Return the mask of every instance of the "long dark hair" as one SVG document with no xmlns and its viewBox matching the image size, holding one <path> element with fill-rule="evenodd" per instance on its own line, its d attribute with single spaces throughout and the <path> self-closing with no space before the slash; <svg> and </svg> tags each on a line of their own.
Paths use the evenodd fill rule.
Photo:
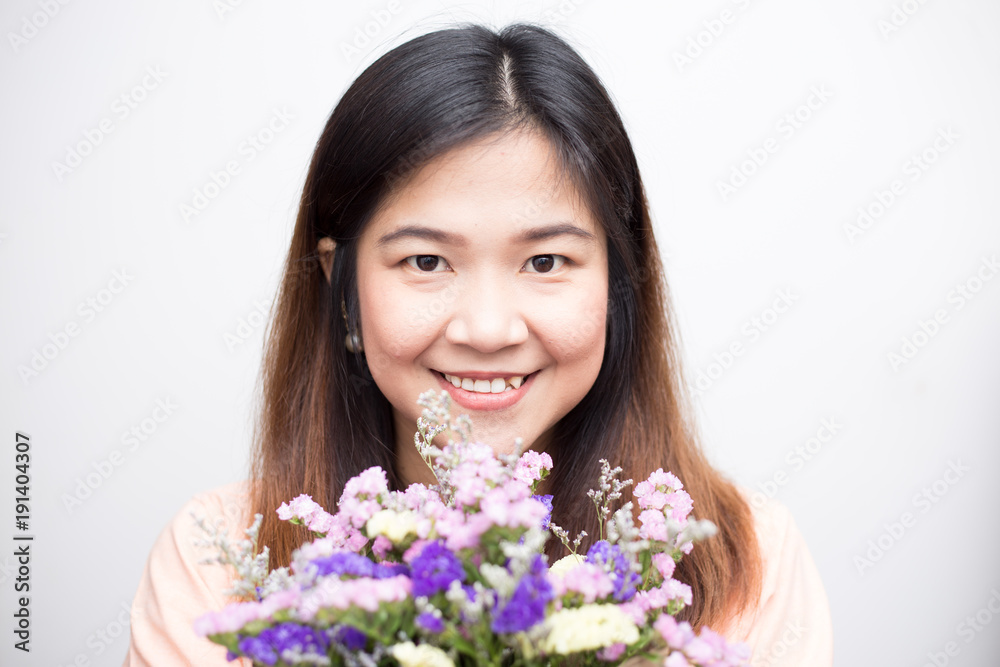
<svg viewBox="0 0 1000 667">
<path fill-rule="evenodd" d="M 760 562 L 751 511 L 734 486 L 709 465 L 698 446 L 684 392 L 668 294 L 635 155 L 617 110 L 596 74 L 564 40 L 541 26 L 519 23 L 496 32 L 479 25 L 465 25 L 421 35 L 385 53 L 353 82 L 333 111 L 316 146 L 304 188 L 285 271 L 268 332 L 252 465 L 252 511 L 264 514 L 259 543 L 270 547 L 272 568 L 289 563 L 291 552 L 309 537 L 304 530 L 276 519 L 278 505 L 306 492 L 332 512 L 347 480 L 370 466 L 381 465 L 396 488 L 392 407 L 371 378 L 363 356 L 345 350 L 347 327 L 357 331 L 356 241 L 379 205 L 398 184 L 436 156 L 479 138 L 526 129 L 542 132 L 556 150 L 562 167 L 603 225 L 608 237 L 609 296 L 604 361 L 593 388 L 559 423 L 547 450 L 555 462 L 549 487 L 557 493 L 552 520 L 570 531 L 598 535 L 596 514 L 584 493 L 595 484 L 601 457 L 624 469 L 624 476 L 640 481 L 659 466 L 678 474 L 693 498 L 696 516 L 716 522 L 721 534 L 699 545 L 681 562 L 676 576 L 693 587 L 695 601 L 681 615 L 696 624 L 719 624 L 757 600 L 760 584 Z M 319 268 L 317 243 L 326 236 L 336 241 L 330 281 Z M 561 544 L 552 539 L 550 556 L 560 555 Z"/>
</svg>

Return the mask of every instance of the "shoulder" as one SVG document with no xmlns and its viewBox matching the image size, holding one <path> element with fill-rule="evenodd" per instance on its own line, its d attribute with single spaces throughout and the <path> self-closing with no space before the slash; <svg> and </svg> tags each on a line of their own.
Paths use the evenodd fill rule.
<svg viewBox="0 0 1000 667">
<path fill-rule="evenodd" d="M 199 559 L 209 554 L 195 547 L 195 541 L 204 538 L 205 534 L 197 521 L 202 520 L 207 526 L 220 526 L 231 540 L 241 540 L 245 538 L 244 530 L 253 522 L 249 510 L 249 482 L 244 480 L 223 485 L 196 493 L 180 507 L 162 530 L 151 551 L 150 558 L 174 554 L 187 559 L 194 558 L 196 554 Z"/>
<path fill-rule="evenodd" d="M 249 499 L 250 485 L 249 480 L 241 480 L 212 488 L 195 494 L 177 511 L 170 522 L 169 527 L 179 531 L 195 525 L 192 515 L 224 520 L 228 530 L 242 533 L 242 529 L 248 527 L 253 520 L 249 515 Z"/>
<path fill-rule="evenodd" d="M 149 553 L 131 608 L 131 638 L 125 665 L 181 665 L 185 664 L 214 665 L 234 664 L 225 660 L 225 649 L 195 634 L 193 628 L 195 619 L 206 612 L 223 608 L 229 601 L 225 592 L 231 585 L 235 572 L 231 566 L 201 561 L 215 555 L 212 549 L 199 547 L 196 542 L 207 537 L 196 522 L 196 516 L 207 524 L 220 526 L 232 543 L 246 538 L 244 530 L 252 523 L 249 513 L 249 482 L 245 480 L 220 486 L 195 494 L 182 505 L 161 531 Z"/>
<path fill-rule="evenodd" d="M 750 644 L 755 664 L 770 665 L 793 665 L 806 664 L 821 667 L 832 664 L 832 626 L 828 599 L 816 565 L 792 514 L 785 505 L 737 484 L 738 490 L 751 508 L 762 561 L 762 584 L 761 595 L 756 608 L 747 610 L 734 620 L 725 634 L 731 639 Z"/>
</svg>

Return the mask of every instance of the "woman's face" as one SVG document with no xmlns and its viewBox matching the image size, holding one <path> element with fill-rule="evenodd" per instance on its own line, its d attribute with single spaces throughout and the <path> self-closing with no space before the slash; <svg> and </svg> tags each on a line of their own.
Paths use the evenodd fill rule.
<svg viewBox="0 0 1000 667">
<path fill-rule="evenodd" d="M 608 280 L 606 237 L 600 224 L 589 213 L 571 182 L 558 180 L 557 158 L 547 142 L 536 133 L 516 133 L 456 149 L 434 160 L 399 187 L 370 222 L 358 242 L 358 280 L 362 342 L 373 380 L 393 406 L 400 473 L 407 482 L 418 481 L 425 469 L 412 443 L 421 409 L 416 402 L 421 391 L 446 389 L 453 397 L 452 416 L 466 412 L 472 419 L 474 438 L 501 452 L 513 451 L 515 437 L 523 438 L 525 448 L 544 449 L 552 427 L 586 395 L 598 375 L 604 353 Z"/>
</svg>

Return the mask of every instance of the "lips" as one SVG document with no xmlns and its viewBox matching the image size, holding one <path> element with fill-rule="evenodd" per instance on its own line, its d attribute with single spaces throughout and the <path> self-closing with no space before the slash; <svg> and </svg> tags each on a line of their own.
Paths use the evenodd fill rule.
<svg viewBox="0 0 1000 667">
<path fill-rule="evenodd" d="M 529 374 L 496 372 L 492 373 L 464 372 L 455 374 L 442 373 L 444 379 L 456 387 L 477 393 L 499 393 L 519 388 Z"/>
<path fill-rule="evenodd" d="M 454 401 L 464 408 L 471 410 L 496 410 L 508 408 L 516 404 L 530 389 L 539 371 L 535 371 L 523 376 L 523 381 L 518 388 L 514 388 L 508 384 L 504 390 L 496 393 L 482 393 L 468 390 L 455 386 L 451 381 L 447 380 L 442 372 L 435 369 L 434 373 L 441 388 L 447 391 Z M 495 378 L 503 377 L 501 374 L 491 376 Z M 483 376 L 482 381 L 488 381 Z"/>
</svg>

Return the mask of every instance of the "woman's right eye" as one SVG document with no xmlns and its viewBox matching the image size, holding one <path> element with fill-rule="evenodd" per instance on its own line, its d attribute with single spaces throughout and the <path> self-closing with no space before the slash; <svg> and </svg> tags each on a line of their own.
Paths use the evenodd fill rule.
<svg viewBox="0 0 1000 667">
<path fill-rule="evenodd" d="M 446 269 L 447 265 L 442 257 L 435 255 L 416 255 L 405 258 L 405 260 L 410 266 L 419 271 L 424 272 L 440 272 Z"/>
</svg>

